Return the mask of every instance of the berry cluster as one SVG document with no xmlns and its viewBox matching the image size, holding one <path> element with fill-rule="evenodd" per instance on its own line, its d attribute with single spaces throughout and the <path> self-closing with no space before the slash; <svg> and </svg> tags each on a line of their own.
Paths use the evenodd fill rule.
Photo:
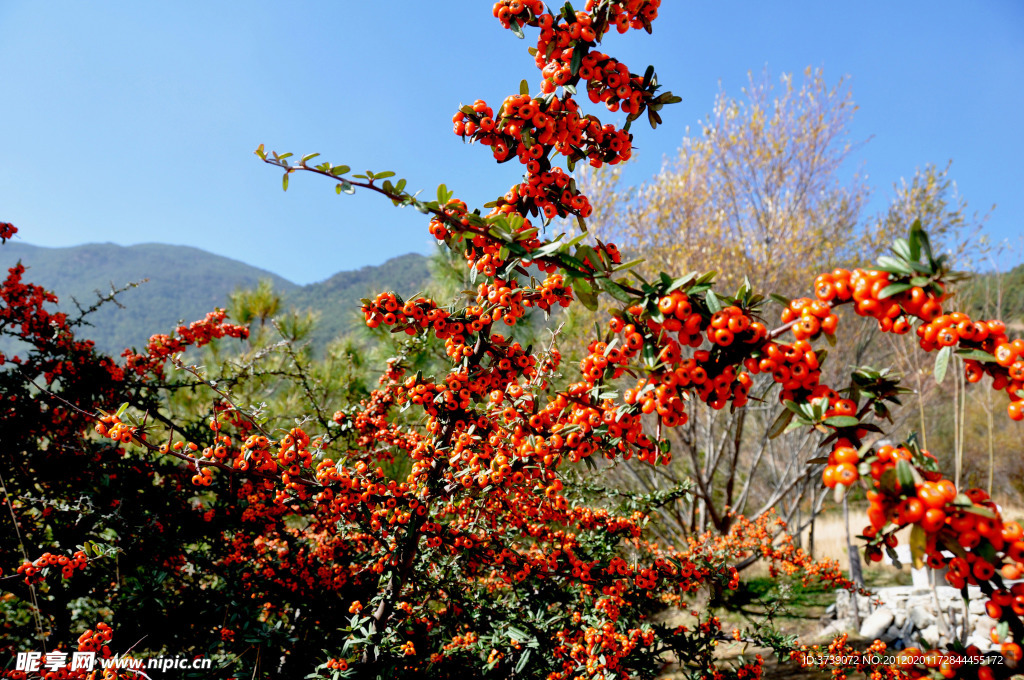
<svg viewBox="0 0 1024 680">
<path fill-rule="evenodd" d="M 782 344 L 771 341 L 764 343 L 759 352 L 760 358 L 752 357 L 743 363 L 751 373 L 770 373 L 774 381 L 782 387 L 779 397 L 780 402 L 790 401 L 807 402 L 831 394 L 831 389 L 820 384 L 821 372 L 817 354 L 807 340 L 797 340 L 791 344 Z"/>
<path fill-rule="evenodd" d="M 228 337 L 244 339 L 249 337 L 249 329 L 245 326 L 230 323 L 226 321 L 227 314 L 225 310 L 219 309 L 207 314 L 205 319 L 194 322 L 187 326 L 181 324 L 174 333 L 153 335 L 147 344 L 145 353 L 137 353 L 127 348 L 122 354 L 125 359 L 125 368 L 141 376 L 151 373 L 158 377 L 162 377 L 163 367 L 168 358 L 184 351 L 190 347 L 202 347 L 219 338 Z"/>
<path fill-rule="evenodd" d="M 712 315 L 706 331 L 707 339 L 714 345 L 721 347 L 729 347 L 735 340 L 748 344 L 760 343 L 767 337 L 767 330 L 763 324 L 754 321 L 737 306 L 728 306 L 720 312 L 716 312 Z M 666 321 L 666 326 L 670 325 Z"/>
<path fill-rule="evenodd" d="M 577 103 L 569 97 L 563 99 L 543 97 L 535 98 L 523 94 L 506 97 L 496 119 L 492 117 L 492 111 L 483 100 L 478 100 L 470 107 L 464 107 L 453 116 L 454 131 L 457 135 L 490 146 L 495 159 L 500 163 L 515 157 L 527 168 L 528 176 L 550 170 L 549 157 L 552 151 L 565 156 L 571 163 L 586 159 L 596 168 L 606 163 L 614 165 L 631 158 L 632 143 L 630 134 L 610 124 L 602 124 L 594 117 L 581 115 Z"/>
<path fill-rule="evenodd" d="M 630 73 L 629 68 L 621 62 L 602 53 L 591 52 L 582 60 L 579 72 L 579 77 L 587 82 L 588 97 L 594 104 L 603 102 L 611 112 L 621 111 L 627 113 L 639 112 L 644 104 L 644 98 L 652 96 L 644 88 L 642 77 Z"/>
<path fill-rule="evenodd" d="M 575 181 L 560 168 L 529 174 L 526 181 L 513 187 L 499 200 L 499 204 L 506 203 L 515 206 L 515 210 L 520 213 L 526 213 L 534 206 L 540 210 L 546 219 L 552 219 L 556 217 L 565 217 L 571 214 L 586 218 L 592 214 L 592 208 L 587 197 L 576 190 Z"/>
<path fill-rule="evenodd" d="M 968 351 L 973 350 L 990 355 L 995 361 L 983 363 L 976 359 L 965 358 L 966 379 L 970 382 L 979 382 L 985 374 L 991 375 L 993 389 L 1006 391 L 1011 400 L 1007 407 L 1010 418 L 1016 421 L 1024 420 L 1024 339 L 1010 340 L 1006 334 L 1005 324 L 1000 320 L 973 321 L 965 314 L 955 312 L 938 316 L 931 322 L 920 326 L 917 331 L 921 348 L 928 352 L 938 348 L 955 347 Z"/>
<path fill-rule="evenodd" d="M 661 0 L 620 0 L 618 1 L 604 4 L 607 19 L 600 17 L 602 23 L 608 25 L 615 25 L 618 33 L 622 34 L 627 32 L 630 28 L 648 30 L 652 22 L 657 18 Z M 595 12 L 601 3 L 597 0 L 587 0 L 585 7 L 586 12 Z"/>
<path fill-rule="evenodd" d="M 85 552 L 77 551 L 72 556 L 54 554 L 46 552 L 33 561 L 26 561 L 17 568 L 18 575 L 24 575 L 26 584 L 41 583 L 44 579 L 43 570 L 49 567 L 60 567 L 63 578 L 68 579 L 72 577 L 76 570 L 84 570 L 89 562 Z"/>
<path fill-rule="evenodd" d="M 822 299 L 799 298 L 791 301 L 782 314 L 782 322 L 787 324 L 792 323 L 792 333 L 797 340 L 808 340 L 816 338 L 819 334 L 834 335 L 838 322 L 838 317 L 833 312 L 830 304 Z"/>
</svg>

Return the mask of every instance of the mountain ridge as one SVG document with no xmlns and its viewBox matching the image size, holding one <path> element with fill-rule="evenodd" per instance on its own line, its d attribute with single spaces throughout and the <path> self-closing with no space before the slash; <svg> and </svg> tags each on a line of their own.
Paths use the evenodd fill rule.
<svg viewBox="0 0 1024 680">
<path fill-rule="evenodd" d="M 342 270 L 322 281 L 300 286 L 275 273 L 192 246 L 152 243 L 123 246 L 111 243 L 94 243 L 54 248 L 13 241 L 0 246 L 0 266 L 7 270 L 21 260 L 27 270 L 22 280 L 42 286 L 58 295 L 62 312 L 75 313 L 74 299 L 84 308 L 96 301 L 96 295 L 145 279 L 149 281 L 118 295 L 120 307 L 107 303 L 89 317 L 91 325 L 79 333 L 95 341 L 99 350 L 115 354 L 127 347 L 143 347 L 151 334 L 169 331 L 182 322 L 197 320 L 216 307 L 227 307 L 231 291 L 255 287 L 262 280 L 269 280 L 286 305 L 320 311 L 321 320 L 312 341 L 318 349 L 354 324 L 359 300 L 377 288 L 409 293 L 429 279 L 426 256 L 411 253 L 353 270 Z"/>
</svg>

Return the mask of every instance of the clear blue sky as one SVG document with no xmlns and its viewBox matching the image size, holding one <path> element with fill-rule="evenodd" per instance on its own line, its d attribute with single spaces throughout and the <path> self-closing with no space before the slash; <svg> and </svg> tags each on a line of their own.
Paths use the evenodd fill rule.
<svg viewBox="0 0 1024 680">
<path fill-rule="evenodd" d="M 497 102 L 526 77 L 535 87 L 540 77 L 526 51 L 529 44 L 500 29 L 486 0 L 441 3 L 332 0 L 162 3 L 2 0 L 0 11 L 0 218 L 19 225 L 24 242 L 52 247 L 104 241 L 125 244 L 156 241 L 198 246 L 270 270 L 301 284 L 410 251 L 428 252 L 431 240 L 421 215 L 369 196 L 337 196 L 321 178 L 296 176 L 283 194 L 279 174 L 251 154 L 259 142 L 279 151 L 321 152 L 326 159 L 361 169 L 394 170 L 431 196 L 440 181 L 477 205 L 504 191 L 517 178 L 517 163 L 496 166 L 484 147 L 463 145 L 451 132 L 450 118 L 458 104 L 480 97 Z M 665 0 L 653 35 L 610 36 L 607 48 L 638 72 L 653 62 L 664 85 L 685 100 L 663 112 L 667 124 L 657 130 L 636 126 L 639 160 L 628 179 L 636 183 L 653 174 L 690 127 L 709 112 L 719 85 L 738 95 L 748 71 L 799 72 L 809 65 L 823 68 L 829 83 L 848 74 L 859 107 L 851 137 L 875 136 L 853 159 L 877 192 L 873 208 L 882 207 L 893 182 L 926 164 L 953 161 L 952 175 L 970 206 L 983 212 L 997 204 L 987 228 L 995 239 L 1018 239 L 1024 224 L 1024 3 L 1017 0 L 861 2 L 685 2 Z"/>
</svg>

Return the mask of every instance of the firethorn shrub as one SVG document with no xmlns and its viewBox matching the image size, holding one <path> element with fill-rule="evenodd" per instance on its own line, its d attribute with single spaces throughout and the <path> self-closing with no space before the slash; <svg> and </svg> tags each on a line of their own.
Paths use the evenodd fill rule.
<svg viewBox="0 0 1024 680">
<path fill-rule="evenodd" d="M 54 298 L 12 270 L 3 287 L 0 330 L 29 344 L 25 357 L 6 357 L 0 418 L 18 444 L 4 449 L 5 493 L 21 555 L 2 564 L 11 591 L 6 639 L 42 647 L 66 645 L 74 628 L 95 627 L 110 647 L 111 621 L 121 649 L 149 633 L 153 650 L 212 655 L 235 677 L 393 677 L 654 678 L 671 657 L 690 678 L 757 678 L 765 659 L 717 655 L 719 645 L 758 644 L 809 666 L 826 651 L 849 660 L 831 672 L 867 671 L 875 677 L 1008 677 L 1020 659 L 1024 590 L 1016 583 L 1024 568 L 1024 537 L 983 491 L 957 488 L 940 472 L 939 459 L 910 440 L 897 446 L 871 447 L 903 389 L 889 372 L 858 367 L 845 385 L 822 383 L 823 342 L 842 342 L 836 310 L 845 304 L 889 334 L 914 333 L 945 367 L 954 352 L 965 360 L 968 382 L 986 376 L 1010 397 L 1009 418 L 1022 418 L 1024 346 L 999 323 L 948 310 L 947 284 L 955 278 L 917 223 L 876 266 L 823 273 L 776 318 L 766 309 L 767 297 L 745 286 L 734 296 L 715 290 L 714 275 L 628 279 L 619 249 L 585 233 L 592 205 L 558 163 L 617 164 L 631 157 L 633 124 L 644 112 L 655 127 L 663 107 L 679 99 L 660 90 L 653 67 L 641 75 L 596 48 L 609 33 L 653 28 L 658 0 L 597 0 L 555 12 L 535 0 L 500 0 L 494 18 L 517 35 L 539 30 L 531 54 L 542 76 L 538 95 L 525 83 L 495 108 L 479 100 L 453 115 L 455 135 L 489 147 L 494 160 L 524 165 L 524 178 L 482 209 L 472 209 L 442 185 L 435 201 L 419 200 L 388 172 L 351 175 L 349 168 L 257 149 L 258 157 L 290 174 L 302 171 L 328 176 L 340 192 L 369 191 L 429 214 L 429 232 L 462 260 L 472 288 L 453 301 L 383 292 L 362 302 L 365 325 L 407 339 L 366 394 L 327 413 L 313 403 L 291 423 L 236 399 L 249 368 L 217 381 L 182 360 L 180 353 L 249 335 L 218 311 L 113 361 L 74 337 L 72 321 L 45 308 Z M 980 664 L 956 650 L 932 650 L 892 667 L 877 666 L 886 645 L 875 641 L 863 655 L 840 637 L 825 648 L 808 647 L 777 632 L 770 621 L 732 632 L 700 610 L 693 626 L 668 626 L 656 615 L 667 607 L 689 608 L 700 591 L 736 588 L 739 563 L 757 557 L 779 572 L 853 589 L 834 563 L 816 563 L 795 546 L 774 514 L 732 518 L 730 531 L 668 545 L 652 537 L 652 509 L 672 495 L 624 493 L 590 484 L 591 471 L 614 465 L 661 465 L 672 459 L 665 432 L 686 422 L 694 398 L 716 409 L 749 407 L 753 375 L 770 374 L 781 409 L 771 434 L 802 428 L 821 434 L 822 483 L 841 492 L 859 485 L 868 493 L 870 525 L 861 533 L 869 559 L 896 545 L 896 531 L 910 525 L 912 554 L 934 568 L 946 567 L 953 587 L 979 586 L 986 594 L 1000 650 Z M 555 340 L 543 347 L 518 341 L 527 314 L 602 302 L 609 315 L 577 365 L 564 365 Z M 628 115 L 622 128 L 585 112 L 575 96 L 584 83 L 591 102 Z M 174 411 L 176 389 L 205 390 L 209 407 L 201 414 Z M 546 235 L 558 218 L 576 219 L 584 234 L 571 240 Z M 437 362 L 415 365 L 413 346 L 436 348 Z M 311 394 L 301 371 L 293 388 Z M 188 380 L 168 377 L 171 365 Z"/>
</svg>

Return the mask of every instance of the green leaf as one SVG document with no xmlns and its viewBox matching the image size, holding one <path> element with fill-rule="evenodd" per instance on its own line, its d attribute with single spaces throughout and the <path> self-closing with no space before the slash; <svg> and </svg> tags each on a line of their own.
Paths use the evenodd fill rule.
<svg viewBox="0 0 1024 680">
<path fill-rule="evenodd" d="M 559 253 L 558 259 L 562 266 L 568 269 L 576 270 L 574 273 L 578 275 L 586 270 L 584 263 L 575 257 L 566 253 Z"/>
<path fill-rule="evenodd" d="M 551 255 L 557 252 L 565 245 L 557 241 L 553 241 L 533 251 L 532 255 L 535 259 Z"/>
<path fill-rule="evenodd" d="M 653 369 L 657 364 L 657 358 L 655 349 L 652 343 L 645 343 L 643 347 L 642 354 L 644 361 L 648 368 Z"/>
<path fill-rule="evenodd" d="M 578 245 L 574 256 L 584 263 L 589 262 L 590 266 L 596 270 L 601 261 L 601 260 L 596 251 L 590 246 L 586 244 Z"/>
<path fill-rule="evenodd" d="M 575 280 L 573 285 L 573 289 L 577 297 L 586 308 L 592 311 L 596 311 L 598 307 L 598 299 L 589 282 L 585 279 L 580 278 Z"/>
<path fill-rule="evenodd" d="M 523 79 L 520 84 L 520 95 L 529 95 L 529 84 L 527 80 Z"/>
<path fill-rule="evenodd" d="M 945 377 L 952 352 L 950 345 L 940 349 L 936 357 L 933 373 L 937 383 L 941 384 Z"/>
<path fill-rule="evenodd" d="M 300 162 L 301 164 L 305 164 L 310 160 L 321 155 L 318 153 L 312 153 L 306 155 L 302 157 Z"/>
<path fill-rule="evenodd" d="M 893 243 L 892 250 L 900 257 L 907 260 L 916 260 L 919 258 L 912 255 L 912 252 L 907 240 L 899 238 Z"/>
<path fill-rule="evenodd" d="M 910 230 L 910 235 L 911 239 L 915 238 L 920 242 L 920 247 L 924 254 L 929 260 L 933 259 L 933 254 L 929 238 L 927 234 L 924 230 L 921 224 L 921 220 L 918 218 L 913 223 Z"/>
<path fill-rule="evenodd" d="M 510 28 L 515 36 L 520 39 L 524 39 L 525 35 L 523 31 L 521 26 L 517 20 L 513 19 L 510 22 Z"/>
<path fill-rule="evenodd" d="M 825 425 L 839 428 L 854 427 L 859 425 L 860 423 L 859 419 L 853 416 L 846 416 L 841 415 L 837 416 L 832 416 L 827 418 L 823 421 Z"/>
<path fill-rule="evenodd" d="M 443 206 L 447 203 L 448 197 L 447 186 L 443 183 L 438 186 L 437 193 L 437 198 L 439 205 Z"/>
<path fill-rule="evenodd" d="M 334 166 L 330 171 L 332 175 L 337 176 L 347 173 L 352 169 L 346 165 L 340 165 L 338 166 Z"/>
<path fill-rule="evenodd" d="M 1000 621 L 996 627 L 996 633 L 999 640 L 1005 640 L 1009 634 L 1009 621 Z"/>
<path fill-rule="evenodd" d="M 530 657 L 531 649 L 528 648 L 524 650 L 517 663 L 514 671 L 516 675 L 520 674 L 526 666 Z"/>
<path fill-rule="evenodd" d="M 655 69 L 653 65 L 649 65 L 646 70 L 644 75 L 641 89 L 646 90 L 650 84 L 655 74 Z"/>
<path fill-rule="evenodd" d="M 791 303 L 791 299 L 782 295 L 774 293 L 770 293 L 769 296 L 771 299 L 784 307 L 788 307 Z"/>
<path fill-rule="evenodd" d="M 652 128 L 652 129 L 656 129 L 658 124 L 663 122 L 660 116 L 653 107 L 649 107 L 647 111 L 649 122 Z"/>
<path fill-rule="evenodd" d="M 382 179 L 394 177 L 395 173 L 391 171 L 383 171 L 385 172 L 376 173 L 375 176 L 378 179 Z"/>
<path fill-rule="evenodd" d="M 786 400 L 782 402 L 786 408 L 790 411 L 796 414 L 802 414 L 803 412 L 802 405 L 798 403 L 791 400 Z"/>
<path fill-rule="evenodd" d="M 909 462 L 905 459 L 901 459 L 897 462 L 896 469 L 896 478 L 902 492 L 906 494 L 913 494 L 915 491 L 915 487 L 913 470 Z"/>
<path fill-rule="evenodd" d="M 983 506 L 972 504 L 968 506 L 963 506 L 960 508 L 962 511 L 974 514 L 991 519 L 994 519 L 996 516 L 992 510 Z"/>
<path fill-rule="evenodd" d="M 713 290 L 709 289 L 705 295 L 705 302 L 710 312 L 715 313 L 720 312 L 722 308 L 721 304 Z"/>
<path fill-rule="evenodd" d="M 282 182 L 283 190 L 287 191 L 289 184 L 289 174 L 287 171 L 283 176 Z"/>
<path fill-rule="evenodd" d="M 919 236 L 919 230 L 915 230 L 912 226 L 909 232 L 909 239 L 907 242 L 907 259 L 914 261 L 919 261 L 920 257 L 921 247 Z M 920 226 L 919 221 L 914 224 L 919 227 Z M 901 241 L 903 239 L 899 239 L 897 242 Z"/>
<path fill-rule="evenodd" d="M 878 258 L 875 268 L 879 270 L 908 276 L 913 274 L 914 270 L 908 263 L 889 256 L 882 256 Z"/>
<path fill-rule="evenodd" d="M 575 45 L 570 63 L 570 71 L 572 76 L 576 76 L 578 73 L 583 59 L 589 48 L 583 41 L 579 41 Z"/>
<path fill-rule="evenodd" d="M 772 439 L 776 438 L 784 432 L 796 413 L 787 407 L 778 416 L 768 431 L 768 437 Z"/>
<path fill-rule="evenodd" d="M 505 629 L 509 636 L 509 640 L 515 640 L 520 643 L 524 643 L 531 639 L 531 635 L 514 626 L 509 625 Z"/>
<path fill-rule="evenodd" d="M 632 260 L 628 261 L 615 266 L 611 271 L 616 272 L 623 271 L 631 268 L 645 261 L 643 258 L 639 258 Z"/>
<path fill-rule="evenodd" d="M 913 287 L 911 283 L 898 282 L 890 284 L 882 289 L 879 293 L 879 299 L 885 299 L 906 291 Z"/>
<path fill-rule="evenodd" d="M 609 293 L 614 298 L 622 302 L 630 303 L 633 299 L 631 295 L 620 285 L 611 279 L 604 279 L 602 282 L 603 289 Z"/>
<path fill-rule="evenodd" d="M 965 359 L 969 359 L 982 362 L 995 362 L 995 357 L 991 354 L 982 350 L 974 349 L 958 349 L 955 353 Z"/>
</svg>

